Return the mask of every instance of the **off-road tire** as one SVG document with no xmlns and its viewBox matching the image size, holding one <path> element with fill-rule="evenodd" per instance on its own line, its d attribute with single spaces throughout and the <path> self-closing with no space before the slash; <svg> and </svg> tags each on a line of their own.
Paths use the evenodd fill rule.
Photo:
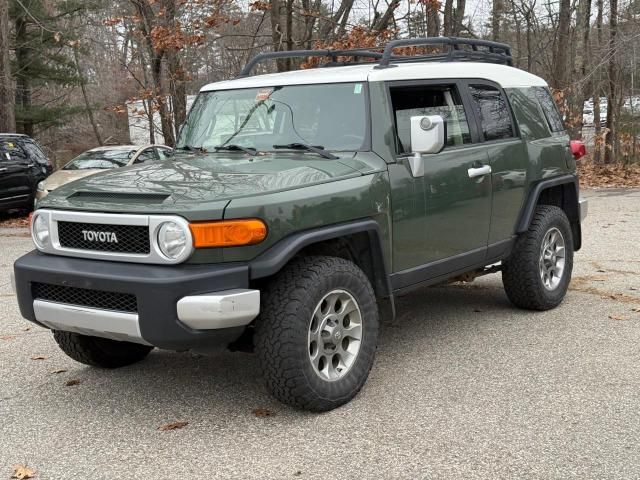
<svg viewBox="0 0 640 480">
<path fill-rule="evenodd" d="M 573 263 L 573 243 L 571 226 L 565 213 L 560 207 L 539 204 L 536 208 L 532 222 L 527 232 L 519 236 L 512 252 L 506 260 L 502 262 L 502 278 L 504 287 L 509 300 L 517 307 L 534 310 L 549 310 L 559 305 L 564 298 L 570 282 Z M 554 227 L 558 229 L 564 238 L 565 246 L 565 263 L 560 282 L 554 290 L 548 290 L 544 287 L 540 274 L 539 263 L 542 244 L 546 234 Z"/>
<path fill-rule="evenodd" d="M 268 390 L 280 401 L 294 407 L 311 411 L 328 411 L 348 402 L 359 392 L 366 380 L 373 363 L 377 344 L 379 318 L 375 295 L 367 276 L 353 263 L 341 258 L 326 256 L 308 256 L 295 259 L 273 278 L 263 292 L 260 315 L 256 322 L 255 349 L 259 359 Z M 357 301 L 362 319 L 362 338 L 359 351 L 352 365 L 342 378 L 332 381 L 324 380 L 313 368 L 310 357 L 308 338 L 312 317 L 316 307 L 326 294 L 338 288 L 347 292 Z"/>
<path fill-rule="evenodd" d="M 153 348 L 153 347 L 130 342 L 112 340 L 69 332 L 57 330 L 53 332 L 54 338 L 63 352 L 76 361 L 90 366 L 113 369 L 129 365 L 144 359 Z"/>
</svg>

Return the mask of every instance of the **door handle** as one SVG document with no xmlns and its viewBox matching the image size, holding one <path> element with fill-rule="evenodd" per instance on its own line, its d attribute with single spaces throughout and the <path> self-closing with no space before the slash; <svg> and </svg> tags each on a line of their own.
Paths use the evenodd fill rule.
<svg viewBox="0 0 640 480">
<path fill-rule="evenodd" d="M 469 168 L 468 170 L 468 174 L 469 178 L 474 178 L 486 175 L 491 173 L 492 170 L 490 165 L 484 165 L 484 166 L 476 168 Z"/>
</svg>

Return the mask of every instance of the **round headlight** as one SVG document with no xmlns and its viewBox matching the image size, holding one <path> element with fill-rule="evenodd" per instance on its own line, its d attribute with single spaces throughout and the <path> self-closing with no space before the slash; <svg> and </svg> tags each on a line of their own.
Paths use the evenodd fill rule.
<svg viewBox="0 0 640 480">
<path fill-rule="evenodd" d="M 37 247 L 41 249 L 45 247 L 49 241 L 50 234 L 49 229 L 49 224 L 47 218 L 43 215 L 35 213 L 32 224 L 32 237 Z"/>
<path fill-rule="evenodd" d="M 37 184 L 36 188 L 38 192 L 44 192 L 45 190 L 45 181 L 41 181 Z"/>
<path fill-rule="evenodd" d="M 169 221 L 162 224 L 158 231 L 158 245 L 162 253 L 167 257 L 171 259 L 179 258 L 185 251 L 188 247 L 188 237 L 187 233 L 183 227 L 175 222 Z"/>
</svg>

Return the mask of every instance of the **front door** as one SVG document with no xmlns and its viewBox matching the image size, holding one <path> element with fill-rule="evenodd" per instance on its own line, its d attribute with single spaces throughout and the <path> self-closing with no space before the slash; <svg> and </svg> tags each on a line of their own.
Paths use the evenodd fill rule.
<svg viewBox="0 0 640 480">
<path fill-rule="evenodd" d="M 32 187 L 29 175 L 31 166 L 28 156 L 17 141 L 9 139 L 0 139 L 0 208 L 8 208 L 27 204 L 32 193 Z"/>
<path fill-rule="evenodd" d="M 462 94 L 456 80 L 450 83 L 414 82 L 397 82 L 389 86 L 397 135 L 397 162 L 389 166 L 392 189 L 393 223 L 393 288 L 402 288 L 480 263 L 485 259 L 491 218 L 491 180 L 487 147 L 480 142 L 480 134 L 473 115 L 470 96 Z M 446 121 L 446 146 L 439 154 L 424 155 L 425 163 L 424 176 L 413 178 L 405 158 L 411 152 L 410 137 L 410 118 L 417 115 L 441 115 Z"/>
</svg>

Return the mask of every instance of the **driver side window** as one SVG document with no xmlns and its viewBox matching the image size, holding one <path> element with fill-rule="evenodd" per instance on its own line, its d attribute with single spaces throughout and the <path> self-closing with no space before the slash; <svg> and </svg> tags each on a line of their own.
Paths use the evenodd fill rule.
<svg viewBox="0 0 640 480">
<path fill-rule="evenodd" d="M 460 95 L 454 85 L 433 86 L 429 85 L 413 85 L 409 86 L 393 87 L 390 90 L 395 122 L 399 153 L 407 153 L 412 151 L 410 141 L 410 120 L 412 116 L 429 115 L 439 115 L 443 117 L 446 127 L 446 146 L 450 147 L 468 144 L 472 142 L 469 126 Z"/>
</svg>

